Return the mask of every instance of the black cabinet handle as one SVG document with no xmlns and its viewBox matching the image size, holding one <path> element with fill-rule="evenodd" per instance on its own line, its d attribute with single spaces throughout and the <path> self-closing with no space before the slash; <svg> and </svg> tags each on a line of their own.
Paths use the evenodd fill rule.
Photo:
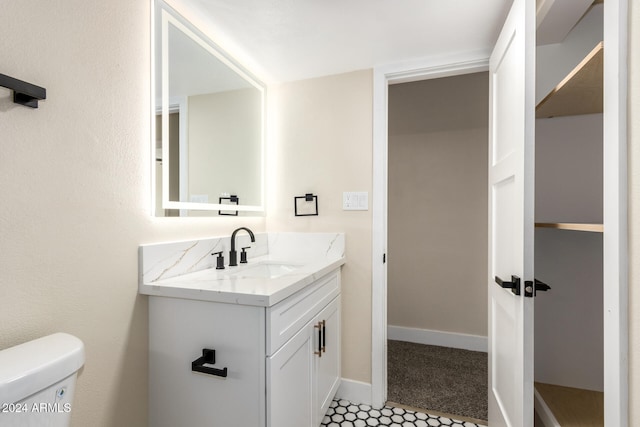
<svg viewBox="0 0 640 427">
<path fill-rule="evenodd" d="M 512 275 L 511 277 L 511 281 L 510 282 L 506 281 L 504 281 L 497 276 L 495 276 L 495 282 L 503 288 L 507 289 L 511 289 L 512 293 L 516 295 L 520 295 L 520 278 Z"/>
<path fill-rule="evenodd" d="M 317 322 L 319 323 L 313 326 L 318 329 L 318 351 L 315 351 L 314 354 L 320 356 L 318 357 L 322 357 L 323 348 L 322 343 L 322 322 Z"/>
<path fill-rule="evenodd" d="M 13 102 L 22 105 L 33 108 L 38 108 L 38 101 L 41 100 L 46 99 L 46 89 L 42 87 L 2 74 L 0 74 L 0 86 L 4 87 L 13 91 Z"/>
<path fill-rule="evenodd" d="M 202 349 L 203 356 L 199 358 L 192 362 L 192 371 L 223 377 L 227 377 L 227 367 L 220 369 L 204 366 L 206 364 L 215 364 L 215 350 L 211 349 Z"/>
</svg>

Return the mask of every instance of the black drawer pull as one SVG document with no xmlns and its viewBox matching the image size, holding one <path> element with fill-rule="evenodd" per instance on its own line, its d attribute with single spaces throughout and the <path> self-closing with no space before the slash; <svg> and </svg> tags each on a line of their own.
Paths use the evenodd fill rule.
<svg viewBox="0 0 640 427">
<path fill-rule="evenodd" d="M 192 371 L 194 371 L 221 377 L 227 377 L 227 367 L 220 369 L 204 366 L 206 364 L 215 364 L 215 350 L 211 349 L 202 349 L 203 356 L 199 358 L 192 362 Z"/>
<path fill-rule="evenodd" d="M 323 348 L 322 343 L 322 322 L 319 321 L 318 324 L 314 325 L 315 326 L 313 327 L 318 329 L 318 351 L 314 351 L 314 354 L 319 356 L 317 357 L 322 357 Z"/>
</svg>

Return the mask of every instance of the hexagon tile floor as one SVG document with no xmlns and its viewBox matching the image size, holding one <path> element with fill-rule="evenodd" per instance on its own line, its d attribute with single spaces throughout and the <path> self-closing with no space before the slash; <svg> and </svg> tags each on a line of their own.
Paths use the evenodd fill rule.
<svg viewBox="0 0 640 427">
<path fill-rule="evenodd" d="M 379 426 L 402 427 L 436 427 L 440 426 L 453 427 L 485 427 L 481 425 L 457 420 L 399 408 L 387 406 L 379 410 L 363 404 L 357 405 L 345 400 L 336 399 L 331 404 L 329 409 L 322 422 L 321 427 L 370 427 Z"/>
</svg>

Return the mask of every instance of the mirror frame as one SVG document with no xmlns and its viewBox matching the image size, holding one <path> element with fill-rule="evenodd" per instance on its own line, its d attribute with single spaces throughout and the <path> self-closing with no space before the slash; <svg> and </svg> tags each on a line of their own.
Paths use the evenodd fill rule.
<svg viewBox="0 0 640 427">
<path fill-rule="evenodd" d="M 187 211 L 229 211 L 265 213 L 265 183 L 266 175 L 265 171 L 266 133 L 266 84 L 241 65 L 202 31 L 184 17 L 163 0 L 152 0 L 151 5 L 151 128 L 151 211 L 153 216 L 157 216 L 156 195 L 157 178 L 156 173 L 156 123 L 158 111 L 162 117 L 162 161 L 168 161 L 162 168 L 162 210 L 173 209 L 180 210 L 180 217 L 187 216 Z M 212 55 L 222 62 L 251 85 L 260 91 L 262 100 L 260 155 L 260 203 L 256 205 L 234 205 L 214 203 L 201 203 L 169 200 L 169 186 L 164 184 L 169 182 L 169 147 L 168 141 L 169 117 L 170 110 L 175 108 L 173 99 L 169 99 L 168 58 L 168 28 L 169 22 Z M 162 48 L 162 63 L 159 71 L 156 66 L 156 51 L 158 47 Z M 156 85 L 159 77 L 162 85 L 160 104 L 156 96 Z M 162 39 L 159 46 L 156 33 L 159 29 Z M 180 189 L 181 196 L 185 187 L 181 176 Z M 161 15 L 159 20 L 161 28 L 156 28 L 157 14 Z M 182 156 L 180 160 L 182 171 L 186 160 Z M 184 150 L 181 130 L 180 151 Z"/>
</svg>

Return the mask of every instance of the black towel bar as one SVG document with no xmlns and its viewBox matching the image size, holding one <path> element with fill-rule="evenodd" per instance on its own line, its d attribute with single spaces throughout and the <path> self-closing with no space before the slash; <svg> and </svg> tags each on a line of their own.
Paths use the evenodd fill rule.
<svg viewBox="0 0 640 427">
<path fill-rule="evenodd" d="M 13 102 L 16 103 L 33 108 L 38 108 L 38 101 L 41 100 L 46 99 L 46 89 L 24 81 L 2 74 L 0 74 L 0 86 L 13 90 Z"/>
</svg>

